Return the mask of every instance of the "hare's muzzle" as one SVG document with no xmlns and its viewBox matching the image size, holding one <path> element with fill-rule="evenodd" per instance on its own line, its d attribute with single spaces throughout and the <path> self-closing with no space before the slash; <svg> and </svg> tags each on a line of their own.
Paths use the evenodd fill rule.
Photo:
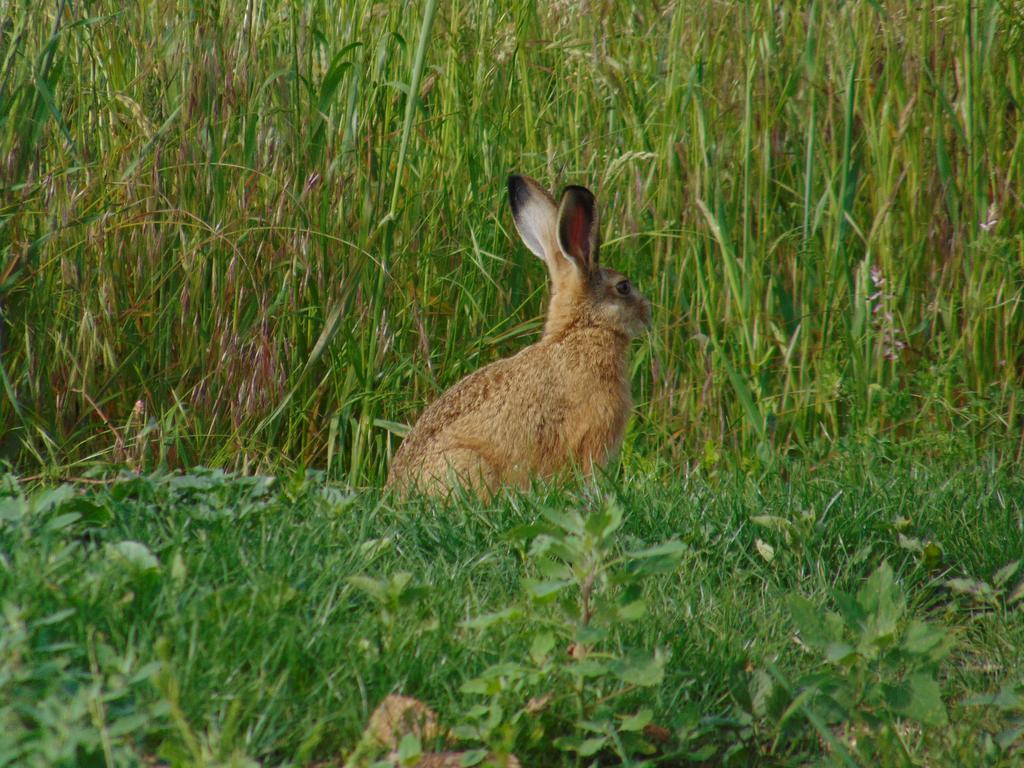
<svg viewBox="0 0 1024 768">
<path fill-rule="evenodd" d="M 641 304 L 641 319 L 645 328 L 650 328 L 652 324 L 652 306 L 649 300 L 643 297 Z"/>
</svg>

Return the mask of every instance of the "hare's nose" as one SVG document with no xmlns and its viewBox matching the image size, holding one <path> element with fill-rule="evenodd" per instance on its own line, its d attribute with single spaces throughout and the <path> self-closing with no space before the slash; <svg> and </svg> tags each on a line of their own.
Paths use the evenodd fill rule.
<svg viewBox="0 0 1024 768">
<path fill-rule="evenodd" d="M 649 327 L 652 321 L 652 307 L 650 301 L 645 299 L 642 306 L 642 316 L 644 324 Z"/>
</svg>

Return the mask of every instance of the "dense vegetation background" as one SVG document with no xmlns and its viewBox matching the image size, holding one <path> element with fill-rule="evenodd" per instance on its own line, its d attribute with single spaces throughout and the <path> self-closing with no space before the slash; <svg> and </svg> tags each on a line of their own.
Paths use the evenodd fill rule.
<svg viewBox="0 0 1024 768">
<path fill-rule="evenodd" d="M 380 483 L 402 430 L 426 403 L 463 374 L 536 339 L 545 300 L 545 273 L 516 238 L 505 203 L 504 176 L 521 170 L 554 187 L 579 182 L 595 188 L 602 206 L 605 260 L 630 274 L 656 303 L 655 328 L 635 353 L 633 370 L 638 407 L 625 455 L 712 462 L 723 448 L 752 456 L 824 450 L 843 435 L 992 435 L 1020 439 L 1024 355 L 1024 131 L 1024 10 L 1004 0 L 970 2 L 526 3 L 236 0 L 140 3 L 9 0 L 0 7 L 0 455 L 25 471 L 113 460 L 141 467 L 203 463 L 247 470 L 314 465 L 357 485 Z"/>
<path fill-rule="evenodd" d="M 516 753 L 524 766 L 573 765 L 1019 765 L 1024 748 L 1024 488 L 1019 467 L 1024 444 L 1024 6 L 1015 0 L 708 2 L 345 0 L 0 0 L 0 766 L 366 766 L 396 745 L 368 742 L 370 713 L 391 693 L 414 696 L 433 707 L 454 738 L 406 738 L 387 764 L 419 765 L 419 752 L 458 747 L 463 765 Z M 625 271 L 656 303 L 653 331 L 635 347 L 632 372 L 638 405 L 615 477 L 502 495 L 486 506 L 471 498 L 399 501 L 378 493 L 391 453 L 422 406 L 461 376 L 538 338 L 546 296 L 545 271 L 517 240 L 504 196 L 507 172 L 593 187 L 602 206 L 605 261 Z"/>
</svg>

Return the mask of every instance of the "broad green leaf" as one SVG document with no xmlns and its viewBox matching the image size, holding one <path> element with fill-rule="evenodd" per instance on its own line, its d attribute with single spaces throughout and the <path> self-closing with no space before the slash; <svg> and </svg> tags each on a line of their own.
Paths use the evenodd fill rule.
<svg viewBox="0 0 1024 768">
<path fill-rule="evenodd" d="M 533 523 L 516 526 L 502 534 L 499 538 L 506 541 L 517 541 L 522 542 L 531 541 L 541 534 L 549 534 L 552 530 L 550 526 L 540 523 Z"/>
<path fill-rule="evenodd" d="M 619 727 L 619 731 L 630 732 L 639 732 L 653 720 L 653 714 L 652 710 L 648 708 L 643 708 L 634 715 L 626 717 Z"/>
<path fill-rule="evenodd" d="M 576 752 L 582 757 L 587 757 L 595 754 L 603 748 L 607 741 L 607 737 L 602 736 L 585 739 L 569 749 Z"/>
<path fill-rule="evenodd" d="M 856 655 L 855 649 L 847 643 L 841 642 L 834 642 L 828 644 L 825 650 L 825 657 L 828 662 L 839 664 L 845 664 L 852 660 Z"/>
<path fill-rule="evenodd" d="M 554 636 L 548 632 L 541 632 L 534 636 L 531 644 L 530 653 L 532 659 L 538 665 L 542 664 L 555 645 L 556 641 Z"/>
<path fill-rule="evenodd" d="M 776 682 L 765 669 L 755 669 L 752 674 L 748 689 L 751 703 L 752 713 L 758 718 L 770 717 L 774 720 L 780 716 L 789 702 L 788 696 L 784 688 Z"/>
<path fill-rule="evenodd" d="M 861 632 L 865 623 L 867 618 L 866 614 L 854 597 L 846 593 L 837 591 L 834 596 L 835 602 L 843 621 L 849 629 L 857 633 Z"/>
<path fill-rule="evenodd" d="M 392 575 L 389 581 L 389 590 L 392 594 L 397 595 L 404 591 L 411 582 L 413 577 L 411 573 L 404 571 L 398 571 Z"/>
<path fill-rule="evenodd" d="M 577 512 L 565 513 L 549 508 L 542 508 L 541 511 L 542 516 L 560 529 L 569 533 L 580 535 L 584 534 L 584 523 L 582 518 Z"/>
<path fill-rule="evenodd" d="M 401 766 L 412 766 L 419 762 L 422 752 L 422 748 L 420 740 L 414 733 L 410 732 L 405 734 L 399 742 L 398 751 L 399 762 Z"/>
<path fill-rule="evenodd" d="M 157 661 L 152 661 L 138 668 L 131 676 L 130 682 L 134 684 L 143 681 L 151 681 L 164 667 L 163 662 Z"/>
<path fill-rule="evenodd" d="M 136 731 L 149 723 L 153 716 L 148 712 L 136 712 L 124 716 L 114 721 L 109 727 L 107 731 L 108 735 L 112 737 L 117 738 Z"/>
<path fill-rule="evenodd" d="M 633 577 L 672 572 L 678 568 L 683 554 L 688 550 L 687 546 L 678 540 L 672 540 L 655 546 L 641 550 L 628 552 L 626 556 L 628 560 L 628 573 Z"/>
<path fill-rule="evenodd" d="M 908 654 L 921 656 L 930 655 L 944 644 L 948 645 L 947 640 L 951 641 L 949 634 L 943 627 L 928 624 L 916 619 L 908 625 L 902 645 L 902 649 Z M 948 651 L 948 646 L 942 655 L 945 656 Z"/>
<path fill-rule="evenodd" d="M 497 693 L 500 689 L 500 683 L 495 680 L 478 677 L 464 681 L 460 686 L 460 692 L 467 694 L 477 694 L 488 695 L 493 693 Z"/>
<path fill-rule="evenodd" d="M 659 651 L 652 657 L 635 656 L 627 659 L 614 662 L 609 666 L 614 674 L 625 683 L 646 687 L 658 685 L 663 681 L 666 659 Z"/>
<path fill-rule="evenodd" d="M 821 609 L 805 598 L 797 595 L 789 595 L 786 600 L 793 622 L 804 643 L 815 648 L 824 649 L 837 638 L 831 631 L 823 618 Z"/>
<path fill-rule="evenodd" d="M 353 505 L 358 499 L 358 495 L 327 485 L 318 486 L 317 492 L 320 497 L 325 503 L 327 510 L 333 514 L 339 514 L 343 512 Z M 371 545 L 374 540 L 370 540 Z"/>
<path fill-rule="evenodd" d="M 605 640 L 609 636 L 608 628 L 592 624 L 588 625 L 578 625 L 575 634 L 575 641 L 580 644 L 587 645 L 591 645 L 599 643 Z"/>
<path fill-rule="evenodd" d="M 53 532 L 59 531 L 70 526 L 81 519 L 81 515 L 76 512 L 70 512 L 57 515 L 50 519 L 45 526 L 45 530 Z"/>
<path fill-rule="evenodd" d="M 579 560 L 583 557 L 582 540 L 576 536 L 569 536 L 559 533 L 552 535 L 543 534 L 536 537 L 531 544 L 530 549 L 531 558 L 538 559 L 543 557 L 556 558 L 571 563 Z"/>
<path fill-rule="evenodd" d="M 114 513 L 109 507 L 105 505 L 84 497 L 78 497 L 69 503 L 69 508 L 81 514 L 84 521 L 93 526 L 97 526 L 101 527 L 109 525 L 114 520 Z"/>
<path fill-rule="evenodd" d="M 893 571 L 887 562 L 883 562 L 869 578 L 857 593 L 857 601 L 866 614 L 875 614 L 878 618 L 879 623 L 886 626 L 894 625 L 897 618 L 902 615 L 904 602 L 902 593 L 894 581 Z"/>
<path fill-rule="evenodd" d="M 585 526 L 586 532 L 596 537 L 603 539 L 611 535 L 621 526 L 623 515 L 621 507 L 613 501 L 609 501 L 603 510 L 591 512 L 586 519 Z"/>
<path fill-rule="evenodd" d="M 716 754 L 718 747 L 714 744 L 708 744 L 696 750 L 691 751 L 686 754 L 687 759 L 691 762 L 700 764 L 707 761 Z"/>
<path fill-rule="evenodd" d="M 157 488 L 162 488 L 169 485 L 174 476 L 129 476 L 119 480 L 111 486 L 109 491 L 112 498 L 118 502 L 129 498 L 152 499 Z"/>
<path fill-rule="evenodd" d="M 891 599 L 893 587 L 893 572 L 887 562 L 883 562 L 868 578 L 860 588 L 856 596 L 858 603 L 866 615 L 877 611 L 880 598 Z"/>
<path fill-rule="evenodd" d="M 592 733 L 605 734 L 609 731 L 609 727 L 611 724 L 606 720 L 582 719 L 577 722 L 577 727 Z"/>
<path fill-rule="evenodd" d="M 463 741 L 479 740 L 481 735 L 480 728 L 476 725 L 459 724 L 452 727 L 450 730 L 451 736 L 458 740 Z"/>
<path fill-rule="evenodd" d="M 28 510 L 28 505 L 24 498 L 7 496 L 5 497 L 0 497 L 0 521 L 14 522 L 18 522 L 24 517 Z"/>
<path fill-rule="evenodd" d="M 550 598 L 572 583 L 570 580 L 565 579 L 550 581 L 540 581 L 529 579 L 524 579 L 523 584 L 525 591 L 533 598 L 539 600 L 544 600 Z"/>
<path fill-rule="evenodd" d="M 481 764 L 487 757 L 489 753 L 486 749 L 476 749 L 467 751 L 463 753 L 458 764 L 463 768 L 469 768 Z"/>
<path fill-rule="evenodd" d="M 159 561 L 144 544 L 136 541 L 127 540 L 119 542 L 105 544 L 104 551 L 108 561 L 137 572 L 151 572 L 159 569 Z"/>
<path fill-rule="evenodd" d="M 605 510 L 592 510 L 586 516 L 584 520 L 584 530 L 593 537 L 600 537 L 601 533 L 610 522 L 610 517 Z"/>
<path fill-rule="evenodd" d="M 489 707 L 489 711 L 488 716 L 484 724 L 487 731 L 492 731 L 500 725 L 504 719 L 504 710 L 498 702 L 492 701 Z"/>
<path fill-rule="evenodd" d="M 942 549 L 937 543 L 933 541 L 926 542 L 922 549 L 922 558 L 924 565 L 930 569 L 934 569 L 938 567 L 942 559 Z"/>
<path fill-rule="evenodd" d="M 568 668 L 569 672 L 579 677 L 586 678 L 598 677 L 607 674 L 609 670 L 608 665 L 593 659 L 584 659 L 571 664 Z"/>
<path fill-rule="evenodd" d="M 884 685 L 887 705 L 895 712 L 925 725 L 936 726 L 944 726 L 947 722 L 947 711 L 941 697 L 941 691 L 936 680 L 928 674 L 918 673 L 895 685 Z"/>
<path fill-rule="evenodd" d="M 583 740 L 576 736 L 561 736 L 556 738 L 552 741 L 552 745 L 561 751 L 566 752 L 573 752 L 578 751 L 579 747 Z"/>
<path fill-rule="evenodd" d="M 858 650 L 868 658 L 873 658 L 878 649 L 887 648 L 895 639 L 899 621 L 905 611 L 905 598 L 893 579 L 893 573 L 888 563 L 883 563 L 867 580 L 857 592 L 857 602 L 866 615 L 858 645 Z"/>
<path fill-rule="evenodd" d="M 522 665 L 514 662 L 501 662 L 488 667 L 481 675 L 482 678 L 493 679 L 520 679 L 526 671 Z"/>
<path fill-rule="evenodd" d="M 169 487 L 178 492 L 206 491 L 222 485 L 225 477 L 221 474 L 199 471 L 203 468 L 195 467 L 192 474 L 175 475 L 170 477 L 168 481 Z"/>
<path fill-rule="evenodd" d="M 688 546 L 684 542 L 673 539 L 668 541 L 645 549 L 628 552 L 627 555 L 630 559 L 659 558 L 665 557 L 678 559 L 689 550 Z"/>
<path fill-rule="evenodd" d="M 385 582 L 360 575 L 354 575 L 346 578 L 346 582 L 365 593 L 376 601 L 382 603 L 386 600 L 388 593 L 387 585 Z"/>
<path fill-rule="evenodd" d="M 486 614 L 459 622 L 458 626 L 471 629 L 484 629 L 503 622 L 516 619 L 521 618 L 522 614 L 522 610 L 516 607 L 510 607 L 500 611 Z"/>
<path fill-rule="evenodd" d="M 54 488 L 43 490 L 34 494 L 31 498 L 30 506 L 34 514 L 44 514 L 59 507 L 74 497 L 74 488 L 68 484 L 63 484 Z"/>
<path fill-rule="evenodd" d="M 564 563 L 545 557 L 537 557 L 534 561 L 539 573 L 546 579 L 551 580 L 568 580 L 572 578 L 572 569 Z"/>
<path fill-rule="evenodd" d="M 626 604 L 619 607 L 616 613 L 619 619 L 625 621 L 634 621 L 643 617 L 646 613 L 647 609 L 646 602 L 641 599 Z"/>
</svg>

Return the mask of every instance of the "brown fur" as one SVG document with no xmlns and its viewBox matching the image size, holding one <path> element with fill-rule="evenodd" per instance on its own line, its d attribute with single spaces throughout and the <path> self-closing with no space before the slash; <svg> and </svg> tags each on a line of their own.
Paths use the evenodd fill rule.
<svg viewBox="0 0 1024 768">
<path fill-rule="evenodd" d="M 403 492 L 413 489 L 442 495 L 459 482 L 487 497 L 503 485 L 525 486 L 533 476 L 549 477 L 573 465 L 588 474 L 605 463 L 620 446 L 632 404 L 626 366 L 629 342 L 650 323 L 650 303 L 629 286 L 625 297 L 618 292 L 626 280 L 623 275 L 598 265 L 597 214 L 591 194 L 579 186 L 566 189 L 560 206 L 535 182 L 524 177 L 510 177 L 509 192 L 517 227 L 527 246 L 547 264 L 553 287 L 543 338 L 513 356 L 492 363 L 462 379 L 425 410 L 393 459 L 387 486 Z"/>
</svg>

